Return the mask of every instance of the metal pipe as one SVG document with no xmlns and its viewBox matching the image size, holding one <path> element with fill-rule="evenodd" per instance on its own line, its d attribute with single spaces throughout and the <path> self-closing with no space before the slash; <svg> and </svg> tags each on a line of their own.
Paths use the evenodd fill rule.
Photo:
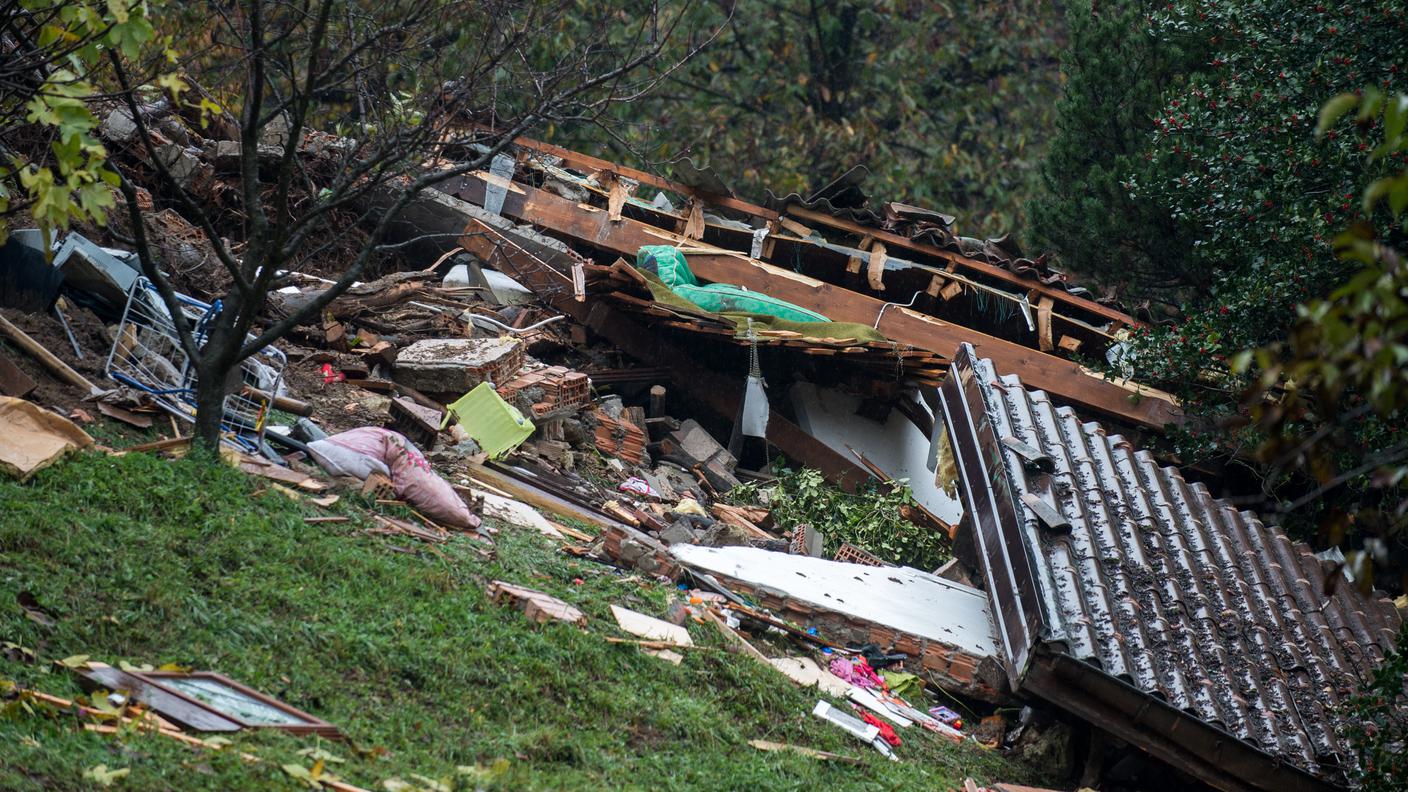
<svg viewBox="0 0 1408 792">
<path fill-rule="evenodd" d="M 84 355 L 71 328 L 67 319 L 56 302 L 53 306 L 53 310 L 65 332 L 78 359 L 83 359 Z"/>
<path fill-rule="evenodd" d="M 925 292 L 921 291 L 916 291 L 909 302 L 904 304 L 894 303 L 885 303 L 881 308 L 872 328 L 877 330 L 885 312 L 888 308 L 893 306 L 909 308 L 913 306 L 917 300 L 917 296 Z"/>
</svg>

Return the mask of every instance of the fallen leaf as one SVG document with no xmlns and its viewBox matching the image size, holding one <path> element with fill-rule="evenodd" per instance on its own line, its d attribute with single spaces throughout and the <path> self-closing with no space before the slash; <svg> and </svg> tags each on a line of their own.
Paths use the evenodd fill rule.
<svg viewBox="0 0 1408 792">
<path fill-rule="evenodd" d="M 30 664 L 37 662 L 37 656 L 35 651 L 31 649 L 9 641 L 0 642 L 0 655 L 3 655 L 6 659 L 16 662 Z"/>
<path fill-rule="evenodd" d="M 110 769 L 104 764 L 100 764 L 85 770 L 83 777 L 105 787 L 111 786 L 114 782 L 130 774 L 130 768 Z"/>
<path fill-rule="evenodd" d="M 30 620 L 45 627 L 51 628 L 55 626 L 57 622 L 54 616 L 47 612 L 38 602 L 34 595 L 28 591 L 20 591 L 17 596 L 17 602 Z"/>
<path fill-rule="evenodd" d="M 85 667 L 91 655 L 83 654 L 73 655 L 58 661 L 58 664 L 71 669 L 77 669 Z"/>
<path fill-rule="evenodd" d="M 448 780 L 438 780 L 417 774 L 411 774 L 411 777 L 423 784 L 424 788 L 432 792 L 451 792 L 451 787 Z"/>
<path fill-rule="evenodd" d="M 296 752 L 299 754 L 321 762 L 340 763 L 344 763 L 345 759 L 338 757 L 323 749 L 314 747 L 316 748 L 306 748 Z"/>
</svg>

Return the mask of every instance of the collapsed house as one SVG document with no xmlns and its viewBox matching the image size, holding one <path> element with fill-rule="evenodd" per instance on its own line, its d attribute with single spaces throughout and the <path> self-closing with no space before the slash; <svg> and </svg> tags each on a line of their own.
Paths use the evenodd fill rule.
<svg viewBox="0 0 1408 792">
<path fill-rule="evenodd" d="M 738 199 L 705 170 L 674 181 L 534 141 L 521 140 L 486 172 L 469 174 L 426 192 L 400 215 L 401 231 L 433 269 L 392 274 L 352 289 L 265 361 L 252 361 L 226 411 L 243 469 L 309 490 L 310 471 L 341 475 L 336 438 L 385 423 L 367 442 L 386 443 L 385 473 L 407 457 L 452 481 L 466 508 L 577 541 L 563 549 L 675 582 L 687 575 L 757 622 L 831 652 L 876 648 L 947 693 L 992 705 L 1039 703 L 1120 740 L 1219 790 L 1344 787 L 1353 761 L 1338 737 L 1341 705 L 1391 645 L 1399 617 L 1385 600 L 1331 585 L 1310 552 L 1134 448 L 1141 435 L 1182 419 L 1167 394 L 1091 371 L 1080 359 L 1118 359 L 1134 317 L 1072 285 L 1041 258 L 1023 258 L 1005 241 L 960 237 L 950 216 L 892 202 L 873 209 L 852 174 L 808 196 L 789 195 L 762 206 Z M 935 572 L 893 567 L 853 546 L 822 560 L 818 526 L 772 526 L 766 508 L 730 505 L 721 497 L 742 480 L 765 481 L 773 449 L 849 489 L 871 481 L 907 481 L 918 505 L 913 520 L 954 540 L 958 564 Z M 107 325 L 104 355 L 58 360 L 127 386 L 120 416 L 149 426 L 155 409 L 189 423 L 192 375 L 175 344 L 169 320 L 132 263 L 75 239 L 69 296 L 100 294 Z M 327 285 L 305 275 L 269 297 L 275 317 Z M 402 488 L 365 468 L 353 476 L 366 493 L 403 495 Z M 273 407 L 317 419 L 334 437 L 307 422 L 266 431 Z M 592 454 L 608 460 L 609 489 L 574 471 Z M 426 525 L 386 528 L 438 542 L 436 510 Z M 526 505 L 594 527 L 595 537 L 546 519 Z M 210 314 L 214 301 L 187 298 L 193 321 Z M 479 527 L 472 515 L 444 525 Z"/>
<path fill-rule="evenodd" d="M 1310 550 L 1226 503 L 1087 418 L 1100 417 L 1135 433 L 1178 420 L 1177 406 L 1161 394 L 1105 379 L 1059 356 L 1079 351 L 1106 353 L 1132 318 L 1085 298 L 1034 262 L 1004 255 L 997 244 L 964 245 L 946 230 L 950 219 L 891 203 L 883 214 L 837 206 L 824 195 L 785 198 L 775 212 L 666 183 L 561 150 L 529 142 L 514 180 L 474 173 L 451 188 L 468 220 L 463 246 L 643 361 L 662 366 L 710 394 L 709 404 L 725 417 L 740 410 L 740 388 L 697 365 L 700 337 L 755 349 L 761 344 L 826 361 L 814 370 L 793 363 L 794 422 L 773 412 L 767 438 L 789 455 L 846 482 L 867 473 L 944 485 L 940 459 L 949 444 L 960 503 L 957 544 L 990 609 L 972 617 L 980 629 L 990 617 L 999 649 L 990 657 L 1001 669 L 1001 680 L 980 680 L 1012 694 L 1033 695 L 1219 789 L 1323 789 L 1346 785 L 1354 759 L 1340 740 L 1344 703 L 1391 648 L 1400 618 L 1388 600 L 1325 584 L 1326 573 Z M 674 301 L 618 261 L 656 244 L 680 249 L 702 281 L 730 283 L 842 321 L 868 325 L 885 338 L 842 338 L 753 328 Z M 714 572 L 806 622 L 836 624 L 834 613 L 851 611 L 818 592 L 788 594 L 787 573 L 744 575 L 740 548 L 727 563 L 687 546 L 675 554 L 685 563 Z M 866 398 L 888 404 L 922 436 L 926 470 L 890 455 L 888 469 L 848 442 L 887 436 L 870 421 L 857 431 L 855 414 L 866 415 Z M 622 196 L 621 180 L 630 176 L 688 197 L 683 211 Z M 821 390 L 839 380 L 864 397 L 829 411 L 853 427 L 828 428 Z M 952 303 L 961 294 L 1018 304 L 1007 324 Z M 972 676 L 939 672 L 940 682 L 974 696 Z M 965 658 L 963 641 L 939 641 L 937 651 Z M 703 212 L 701 206 L 747 218 L 747 223 Z M 1033 302 L 1037 320 L 1021 326 Z M 912 654 L 927 656 L 916 638 Z"/>
</svg>

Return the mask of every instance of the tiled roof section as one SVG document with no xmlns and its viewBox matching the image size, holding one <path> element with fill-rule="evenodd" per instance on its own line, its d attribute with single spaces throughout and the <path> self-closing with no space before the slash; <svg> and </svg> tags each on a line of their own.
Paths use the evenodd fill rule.
<svg viewBox="0 0 1408 792">
<path fill-rule="evenodd" d="M 987 576 L 1007 574 L 1036 590 L 1036 612 L 1009 618 L 1008 652 L 1015 658 L 1012 635 L 1033 630 L 1025 646 L 1066 653 L 1268 753 L 1335 784 L 1353 757 L 1337 737 L 1340 706 L 1392 644 L 1399 617 L 1385 597 L 1366 598 L 1348 583 L 1327 597 L 1321 564 L 1304 544 L 1291 542 L 1279 529 L 1212 496 L 1203 484 L 1187 482 L 1176 468 L 1159 466 L 1152 456 L 1092 422 L 1083 422 L 1068 408 L 1054 406 L 1043 391 L 1027 391 L 1015 376 L 1001 376 L 965 344 L 955 361 L 945 399 L 962 390 L 976 426 L 984 413 L 991 430 L 977 429 L 986 476 L 1002 499 L 1009 497 L 1021 528 L 980 550 Z M 1041 504 L 1023 505 L 1033 495 L 1056 512 L 1045 512 Z M 971 398 L 975 384 L 983 405 Z M 1008 669 L 1020 678 L 1025 667 Z"/>
</svg>

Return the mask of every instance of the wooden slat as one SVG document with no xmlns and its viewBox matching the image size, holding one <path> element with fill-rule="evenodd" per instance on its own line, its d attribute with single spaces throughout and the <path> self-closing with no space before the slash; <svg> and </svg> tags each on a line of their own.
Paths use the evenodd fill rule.
<svg viewBox="0 0 1408 792">
<path fill-rule="evenodd" d="M 644 245 L 664 244 L 692 246 L 689 262 L 696 275 L 706 280 L 743 286 L 827 315 L 834 320 L 874 325 L 886 302 L 759 261 L 737 252 L 705 246 L 672 233 L 628 218 L 612 223 L 606 211 L 518 184 L 523 189 L 507 193 L 503 214 L 617 255 L 632 256 Z M 1093 375 L 1074 362 L 896 305 L 884 311 L 878 329 L 890 339 L 947 356 L 963 342 L 972 343 L 980 356 L 990 358 L 1000 372 L 1020 374 L 1027 385 L 1044 390 L 1069 402 L 1148 427 L 1159 428 L 1182 420 L 1182 411 L 1169 399 L 1150 389 L 1135 390 Z M 461 197 L 474 202 L 482 201 L 484 179 L 473 174 L 450 186 Z M 466 248 L 474 252 L 472 239 L 465 238 Z"/>
<path fill-rule="evenodd" d="M 887 231 L 867 227 L 845 218 L 836 217 L 797 206 L 787 207 L 787 214 L 858 235 L 873 235 L 875 239 L 900 248 L 944 259 L 976 274 L 1005 281 L 1025 289 L 1034 289 L 1064 304 L 1075 306 L 1109 320 L 1124 323 L 1131 326 L 1139 326 L 1138 322 L 1126 314 L 1093 301 L 1021 276 L 1004 268 L 976 260 L 935 246 L 917 242 Z"/>
<path fill-rule="evenodd" d="M 697 197 L 709 204 L 731 209 L 774 221 L 779 219 L 778 212 L 732 197 L 713 194 L 642 171 L 613 163 L 609 161 L 525 137 L 514 139 L 514 145 L 559 158 L 569 167 L 589 173 L 603 171 L 616 174 L 641 183 L 687 196 Z"/>
</svg>

